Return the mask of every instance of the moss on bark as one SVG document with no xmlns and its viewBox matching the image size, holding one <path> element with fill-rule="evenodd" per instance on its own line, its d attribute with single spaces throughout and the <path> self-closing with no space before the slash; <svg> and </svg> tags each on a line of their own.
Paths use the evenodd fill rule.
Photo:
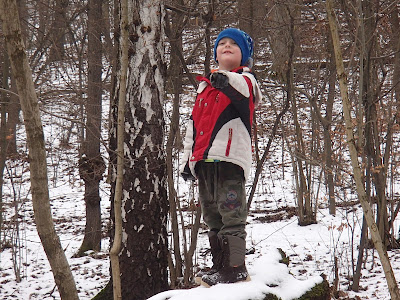
<svg viewBox="0 0 400 300">
<path fill-rule="evenodd" d="M 91 299 L 93 300 L 113 300 L 113 296 L 112 281 L 110 280 L 107 284 L 96 296 Z"/>
<path fill-rule="evenodd" d="M 328 282 L 322 274 L 323 280 L 321 283 L 317 284 L 310 290 L 300 297 L 295 299 L 296 300 L 329 300 L 331 299 L 330 294 L 331 290 Z M 271 293 L 267 293 L 263 299 L 264 300 L 281 300 L 281 298 Z M 251 300 L 253 299 L 248 299 Z"/>
<path fill-rule="evenodd" d="M 299 300 L 327 300 L 331 299 L 330 294 L 331 290 L 328 282 L 324 276 L 322 274 L 323 280 L 321 283 L 315 285 L 311 290 L 306 292 L 303 296 L 297 299 Z"/>
</svg>

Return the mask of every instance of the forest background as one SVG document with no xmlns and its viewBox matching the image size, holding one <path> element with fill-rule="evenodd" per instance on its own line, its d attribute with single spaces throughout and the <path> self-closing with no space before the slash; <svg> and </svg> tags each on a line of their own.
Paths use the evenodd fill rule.
<svg viewBox="0 0 400 300">
<path fill-rule="evenodd" d="M 45 131 L 49 174 L 54 185 L 59 174 L 68 174 L 71 185 L 83 185 L 86 208 L 84 238 L 75 257 L 84 256 L 91 250 L 100 252 L 102 237 L 109 236 L 112 244 L 115 239 L 114 200 L 118 194 L 117 176 L 118 132 L 125 131 L 124 170 L 122 193 L 122 250 L 120 255 L 122 294 L 134 281 L 140 289 L 138 299 L 151 296 L 155 290 L 190 286 L 195 267 L 193 263 L 198 232 L 201 228 L 200 210 L 195 204 L 195 185 L 186 191 L 178 179 L 177 168 L 182 147 L 182 137 L 197 83 L 194 76 L 209 73 L 213 66 L 212 49 L 215 35 L 226 26 L 237 26 L 250 34 L 256 42 L 254 71 L 262 88 L 264 99 L 257 111 L 253 129 L 255 170 L 248 184 L 249 197 L 248 202 L 251 212 L 265 214 L 265 220 L 272 221 L 270 211 L 260 209 L 262 202 L 252 206 L 254 197 L 261 194 L 272 173 L 292 178 L 294 206 L 279 207 L 279 211 L 295 215 L 300 227 L 317 223 L 320 208 L 336 216 L 338 207 L 354 210 L 364 197 L 373 209 L 373 218 L 385 251 L 398 249 L 396 221 L 400 206 L 397 184 L 399 173 L 398 149 L 400 73 L 399 1 L 334 1 L 352 120 L 348 125 L 341 100 L 344 96 L 338 82 L 338 64 L 325 4 L 321 1 L 127 1 L 128 26 L 122 27 L 121 1 L 37 1 L 21 0 L 17 2 L 22 35 L 43 123 L 52 123 L 51 132 Z M 30 199 L 29 193 L 22 195 L 17 187 L 39 178 L 32 176 L 32 150 L 27 146 L 21 121 L 24 108 L 19 77 L 11 72 L 13 58 L 6 50 L 7 35 L 2 31 L 0 49 L 1 75 L 0 232 L 0 251 L 12 250 L 16 281 L 23 281 L 21 253 L 22 213 Z M 348 280 L 351 289 L 357 290 L 366 253 L 376 242 L 364 220 L 352 225 L 360 227 L 361 235 Z M 51 203 L 36 201 L 33 187 L 32 198 L 35 221 L 46 251 L 45 239 L 41 232 L 55 225 L 43 222 L 36 212 Z M 127 84 L 122 84 L 124 48 L 121 37 L 128 30 Z M 353 144 L 361 172 L 359 179 L 355 174 L 348 145 Z M 126 95 L 123 131 L 117 129 L 122 95 Z M 101 201 L 109 201 L 111 211 L 101 211 Z M 334 277 L 332 294 L 337 296 L 338 277 Z M 349 141 L 347 131 L 350 126 L 355 137 Z M 357 180 L 361 180 L 364 192 L 361 196 Z M 101 187 L 109 189 L 101 198 Z M 2 24 L 8 18 L 3 11 Z M 53 269 L 59 290 L 61 286 Z M 4 5 L 13 1 L 1 1 Z"/>
</svg>

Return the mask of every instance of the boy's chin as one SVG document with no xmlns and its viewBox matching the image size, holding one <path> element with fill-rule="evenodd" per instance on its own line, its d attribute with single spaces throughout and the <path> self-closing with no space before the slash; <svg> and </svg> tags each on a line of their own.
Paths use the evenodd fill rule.
<svg viewBox="0 0 400 300">
<path fill-rule="evenodd" d="M 220 64 L 219 67 L 220 70 L 227 70 L 229 71 L 237 68 L 240 67 L 240 64 L 228 65 L 226 65 Z"/>
<path fill-rule="evenodd" d="M 235 61 L 231 61 L 227 60 L 228 61 L 219 62 L 219 69 L 228 70 L 232 70 L 237 68 L 240 67 L 240 62 Z"/>
</svg>

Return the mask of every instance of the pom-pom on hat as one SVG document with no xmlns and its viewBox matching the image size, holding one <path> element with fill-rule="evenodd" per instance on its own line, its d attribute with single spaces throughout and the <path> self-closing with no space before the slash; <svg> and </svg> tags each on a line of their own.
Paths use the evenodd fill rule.
<svg viewBox="0 0 400 300">
<path fill-rule="evenodd" d="M 215 61 L 217 61 L 216 56 L 216 51 L 218 44 L 220 40 L 226 37 L 230 38 L 236 42 L 241 50 L 242 56 L 241 65 L 243 66 L 248 65 L 250 64 L 248 63 L 252 61 L 253 51 L 253 41 L 251 37 L 245 32 L 241 30 L 234 28 L 230 28 L 223 30 L 218 36 L 215 42 L 214 49 L 214 57 Z"/>
</svg>

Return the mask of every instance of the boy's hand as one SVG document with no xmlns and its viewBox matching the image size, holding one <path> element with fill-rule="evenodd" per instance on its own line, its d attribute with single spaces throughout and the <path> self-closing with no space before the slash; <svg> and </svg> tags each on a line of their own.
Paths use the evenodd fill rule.
<svg viewBox="0 0 400 300">
<path fill-rule="evenodd" d="M 211 83 L 214 88 L 221 89 L 227 87 L 229 81 L 227 76 L 221 73 L 215 72 L 211 74 L 211 78 L 210 79 Z"/>
<path fill-rule="evenodd" d="M 187 162 L 184 168 L 181 172 L 181 175 L 185 181 L 189 180 L 194 181 L 196 179 L 191 172 L 190 168 L 189 167 Z"/>
<path fill-rule="evenodd" d="M 195 177 L 190 173 L 192 172 L 185 172 L 185 171 L 181 173 L 182 178 L 186 181 L 188 180 L 193 181 L 195 181 Z"/>
</svg>

